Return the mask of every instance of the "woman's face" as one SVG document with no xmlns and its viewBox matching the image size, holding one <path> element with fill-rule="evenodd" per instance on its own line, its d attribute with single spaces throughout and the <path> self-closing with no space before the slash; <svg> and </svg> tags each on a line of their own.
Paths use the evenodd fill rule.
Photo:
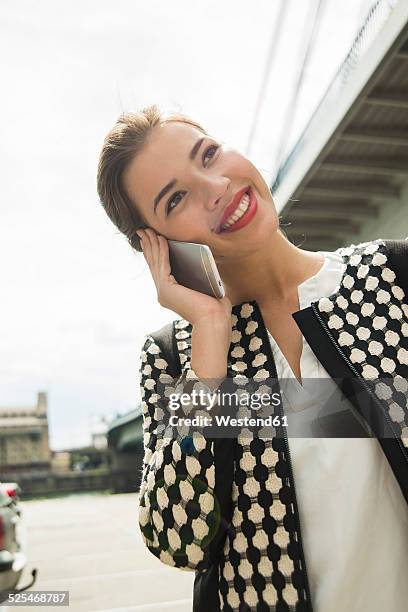
<svg viewBox="0 0 408 612">
<path fill-rule="evenodd" d="M 204 135 L 199 129 L 181 122 L 172 122 L 155 127 L 142 152 L 130 163 L 123 176 L 124 186 L 132 201 L 136 202 L 149 227 L 169 239 L 206 244 L 210 247 L 216 261 L 249 255 L 268 241 L 279 226 L 277 214 L 269 188 L 262 176 L 253 164 L 237 150 L 227 147 L 212 137 Z M 236 205 L 246 187 L 250 187 L 250 198 L 244 198 L 237 210 Z M 225 215 L 229 216 L 229 230 L 219 232 L 220 222 L 225 227 Z M 236 209 L 235 224 L 231 216 Z"/>
</svg>

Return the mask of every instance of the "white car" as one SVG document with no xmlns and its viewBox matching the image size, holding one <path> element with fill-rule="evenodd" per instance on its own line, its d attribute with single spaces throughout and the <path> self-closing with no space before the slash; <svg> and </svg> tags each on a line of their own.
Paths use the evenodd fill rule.
<svg viewBox="0 0 408 612">
<path fill-rule="evenodd" d="M 37 570 L 33 570 L 31 583 L 22 589 L 18 589 L 17 585 L 27 561 L 19 535 L 19 529 L 21 518 L 21 511 L 18 498 L 19 488 L 16 483 L 0 483 L 0 603 L 6 599 L 10 590 L 25 590 L 34 584 L 36 578 Z"/>
</svg>

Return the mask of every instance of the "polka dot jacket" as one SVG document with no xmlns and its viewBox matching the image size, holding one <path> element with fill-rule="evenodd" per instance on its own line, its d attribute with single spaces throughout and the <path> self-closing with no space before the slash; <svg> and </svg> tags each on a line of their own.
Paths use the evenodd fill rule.
<svg viewBox="0 0 408 612">
<path fill-rule="evenodd" d="M 283 435 L 270 438 L 250 437 L 243 432 L 231 439 L 209 438 L 195 431 L 191 437 L 181 430 L 177 436 L 163 437 L 163 403 L 168 402 L 169 392 L 189 392 L 203 385 L 190 365 L 192 325 L 181 319 L 146 337 L 142 351 L 140 369 L 145 449 L 140 494 L 139 521 L 143 540 L 150 551 L 164 563 L 184 570 L 195 571 L 193 611 L 286 612 L 303 612 L 312 610 L 288 440 Z M 363 417 L 380 415 L 387 433 L 376 434 L 404 495 L 408 501 L 408 415 L 407 404 L 408 356 L 408 240 L 379 240 L 337 249 L 347 266 L 337 291 L 293 315 L 304 337 L 331 376 L 342 381 L 342 389 Z M 228 357 L 228 379 L 239 387 L 247 377 L 261 382 L 277 375 L 263 319 L 256 301 L 234 305 L 232 313 L 232 339 Z M 171 339 L 176 360 L 166 346 L 165 335 Z"/>
</svg>

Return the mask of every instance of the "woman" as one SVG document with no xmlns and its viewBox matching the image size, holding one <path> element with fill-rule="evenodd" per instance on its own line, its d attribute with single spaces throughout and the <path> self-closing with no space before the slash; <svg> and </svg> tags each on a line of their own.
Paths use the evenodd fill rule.
<svg viewBox="0 0 408 612">
<path fill-rule="evenodd" d="M 406 576 L 408 565 L 408 455 L 407 451 L 408 305 L 408 242 L 376 240 L 330 253 L 305 251 L 290 243 L 279 229 L 279 221 L 270 190 L 256 167 L 242 154 L 218 141 L 195 122 L 180 114 L 164 116 L 155 105 L 137 112 L 123 115 L 105 139 L 98 167 L 98 194 L 108 215 L 137 251 L 142 250 L 155 282 L 159 304 L 176 312 L 181 318 L 146 337 L 141 356 L 141 390 L 143 399 L 145 452 L 140 497 L 140 527 L 147 548 L 163 562 L 195 573 L 193 610 L 319 612 L 405 610 L 408 594 Z M 337 432 L 348 418 L 352 432 L 317 438 L 288 437 L 287 432 L 267 439 L 241 433 L 235 437 L 211 438 L 200 433 L 163 439 L 160 422 L 169 395 L 160 382 L 173 375 L 177 392 L 203 387 L 212 392 L 243 374 L 252 381 L 291 378 L 301 395 L 303 377 L 334 379 L 343 393 L 344 419 L 337 420 Z M 219 300 L 179 285 L 170 272 L 167 239 L 207 244 L 212 250 L 227 296 Z M 240 213 L 232 218 L 229 213 L 240 203 Z M 309 393 L 307 401 L 312 409 L 316 399 Z M 294 397 L 294 411 L 302 408 Z"/>
</svg>

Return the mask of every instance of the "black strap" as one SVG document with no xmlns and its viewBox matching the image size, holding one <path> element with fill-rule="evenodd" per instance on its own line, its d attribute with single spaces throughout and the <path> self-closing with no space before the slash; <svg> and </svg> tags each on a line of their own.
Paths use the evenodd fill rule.
<svg viewBox="0 0 408 612">
<path fill-rule="evenodd" d="M 406 296 L 408 296 L 408 239 L 403 240 L 386 240 L 384 241 L 386 245 L 388 257 L 390 261 L 391 267 L 395 272 L 397 276 L 399 286 L 403 289 Z"/>
<path fill-rule="evenodd" d="M 150 334 L 160 348 L 164 358 L 167 362 L 169 366 L 169 374 L 174 378 L 180 376 L 181 372 L 181 365 L 179 357 L 179 353 L 177 349 L 174 326 L 174 322 L 170 322 L 158 330 Z"/>
</svg>

